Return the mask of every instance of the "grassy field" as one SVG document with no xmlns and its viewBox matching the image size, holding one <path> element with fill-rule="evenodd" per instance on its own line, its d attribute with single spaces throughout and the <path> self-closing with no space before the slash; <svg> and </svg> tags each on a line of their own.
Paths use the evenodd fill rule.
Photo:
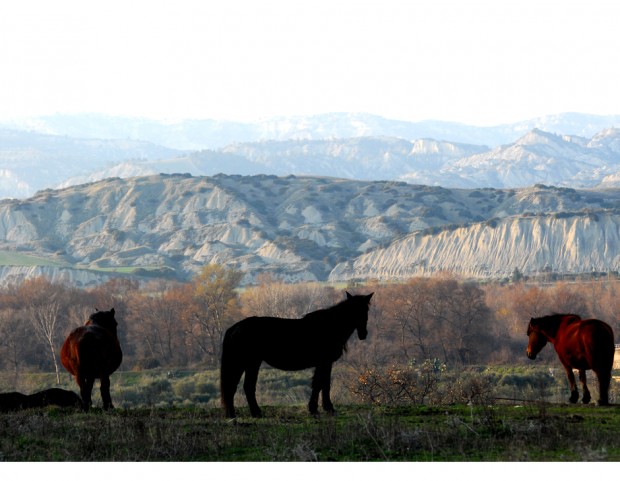
<svg viewBox="0 0 620 481">
<path fill-rule="evenodd" d="M 117 372 L 112 377 L 112 397 L 117 409 L 103 413 L 97 383 L 93 395 L 94 408 L 90 413 L 53 407 L 0 414 L 0 461 L 419 461 L 620 461 L 620 404 L 607 407 L 570 405 L 560 402 L 567 397 L 563 382 L 549 385 L 542 391 L 521 387 L 522 379 L 537 379 L 534 371 L 516 368 L 494 368 L 495 389 L 502 397 L 475 404 L 376 406 L 358 404 L 341 382 L 334 382 L 333 396 L 339 414 L 311 417 L 306 411 L 310 372 L 288 373 L 264 368 L 259 378 L 258 398 L 265 415 L 262 419 L 250 418 L 242 395 L 238 393 L 238 421 L 224 420 L 219 405 L 218 370 Z M 55 374 L 25 374 L 16 379 L 8 373 L 0 373 L 0 392 L 16 390 L 27 393 L 55 386 Z M 60 387 L 76 391 L 76 387 L 67 373 L 62 374 Z M 612 403 L 618 398 L 615 386 L 612 392 Z"/>
<path fill-rule="evenodd" d="M 29 267 L 44 266 L 63 267 L 67 265 L 60 262 L 56 262 L 52 260 L 13 251 L 0 251 L 0 266 L 22 266 Z"/>
<path fill-rule="evenodd" d="M 85 413 L 55 408 L 38 409 L 0 415 L 0 460 L 7 461 L 385 461 L 620 461 L 620 407 L 573 406 L 534 404 L 535 405 L 478 407 L 469 406 L 378 408 L 355 406 L 342 407 L 337 416 L 310 417 L 303 407 L 268 407 L 262 420 L 249 418 L 242 407 L 239 420 L 234 422 L 223 419 L 218 409 L 188 408 L 151 408 L 117 409 L 112 412 L 93 411 Z"/>
</svg>

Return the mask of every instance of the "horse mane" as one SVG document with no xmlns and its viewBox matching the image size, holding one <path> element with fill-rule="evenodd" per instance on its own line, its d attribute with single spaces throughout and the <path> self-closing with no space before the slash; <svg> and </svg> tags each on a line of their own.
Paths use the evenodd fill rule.
<svg viewBox="0 0 620 481">
<path fill-rule="evenodd" d="M 301 319 L 308 319 L 316 316 L 317 317 L 322 316 L 325 314 L 340 310 L 344 306 L 349 303 L 354 303 L 356 298 L 361 297 L 366 297 L 364 296 L 353 296 L 347 293 L 348 297 L 329 307 L 310 312 L 304 315 Z M 369 297 L 373 295 L 371 293 Z"/>
<path fill-rule="evenodd" d="M 347 303 L 350 299 L 345 299 L 329 307 L 324 308 L 320 309 L 307 313 L 303 315 L 302 319 L 310 319 L 314 317 L 321 317 L 325 314 L 330 313 L 341 308 L 343 304 Z"/>
<path fill-rule="evenodd" d="M 577 322 L 582 320 L 581 316 L 576 314 L 570 313 L 559 313 L 555 315 L 566 320 L 570 323 Z"/>
<path fill-rule="evenodd" d="M 581 316 L 576 314 L 570 313 L 552 313 L 552 314 L 538 318 L 537 320 L 541 322 L 547 322 L 556 320 L 561 319 L 567 319 L 570 323 L 580 321 L 582 320 Z"/>
<path fill-rule="evenodd" d="M 354 303 L 355 296 L 351 296 L 329 307 L 310 312 L 306 314 L 301 318 L 304 320 L 313 321 L 317 320 L 325 322 L 326 321 L 330 321 L 339 314 L 337 313 L 350 303 Z M 351 332 L 346 332 L 346 328 L 351 327 L 355 330 L 355 326 L 345 322 L 338 322 L 336 323 L 329 323 L 331 328 L 342 331 L 343 336 L 342 345 L 343 352 L 348 352 L 348 342 Z M 345 320 L 350 318 L 348 315 Z"/>
</svg>

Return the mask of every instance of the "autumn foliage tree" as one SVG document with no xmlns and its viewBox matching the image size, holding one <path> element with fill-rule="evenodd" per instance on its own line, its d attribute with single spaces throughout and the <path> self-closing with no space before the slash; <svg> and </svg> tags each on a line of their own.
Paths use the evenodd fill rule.
<svg viewBox="0 0 620 481">
<path fill-rule="evenodd" d="M 194 308 L 189 321 L 189 332 L 199 348 L 206 357 L 206 361 L 216 366 L 219 360 L 224 331 L 237 320 L 239 320 L 241 311 L 238 297 L 236 290 L 243 276 L 241 272 L 223 267 L 215 264 L 211 264 L 204 267 L 200 274 L 195 277 L 192 282 L 194 303 Z"/>
<path fill-rule="evenodd" d="M 358 376 L 350 382 L 350 389 L 363 400 L 373 403 L 422 403 L 435 395 L 441 377 L 447 366 L 457 367 L 486 361 L 493 350 L 493 316 L 485 301 L 484 291 L 476 284 L 444 276 L 432 278 L 415 278 L 404 284 L 394 284 L 382 288 L 376 298 L 377 308 L 380 313 L 380 335 L 373 343 L 373 352 L 381 354 L 374 364 L 368 363 L 358 370 Z"/>
<path fill-rule="evenodd" d="M 408 399 L 429 399 L 429 391 L 412 389 L 412 383 L 421 383 L 426 388 L 447 370 L 461 370 L 470 365 L 531 363 L 524 354 L 527 343 L 526 328 L 530 318 L 557 312 L 568 312 L 601 319 L 611 324 L 616 333 L 620 332 L 620 282 L 611 278 L 585 282 L 526 283 L 523 279 L 506 284 L 470 282 L 444 275 L 427 278 L 413 278 L 403 283 L 383 283 L 345 288 L 316 283 L 288 284 L 269 275 L 260 276 L 255 285 L 240 286 L 243 273 L 216 265 L 208 265 L 189 282 L 154 281 L 143 285 L 130 278 L 120 277 L 94 287 L 81 289 L 40 277 L 0 288 L 0 369 L 15 381 L 23 371 L 63 372 L 57 363 L 60 346 L 71 330 L 85 323 L 92 311 L 116 308 L 119 337 L 124 355 L 122 370 L 153 368 L 218 368 L 223 333 L 234 322 L 253 315 L 296 319 L 311 311 L 330 306 L 344 299 L 344 290 L 362 294 L 374 293 L 369 314 L 369 335 L 366 341 L 351 340 L 335 374 L 358 382 L 362 373 L 373 390 L 369 397 L 380 396 L 376 387 L 388 382 Z M 393 391 L 383 399 L 398 399 Z M 551 351 L 548 362 L 556 362 Z"/>
<path fill-rule="evenodd" d="M 474 283 L 461 282 L 455 279 L 438 277 L 440 278 L 415 278 L 404 284 L 394 285 L 384 288 L 378 301 L 382 314 L 382 322 L 386 324 L 385 336 L 392 339 L 400 352 L 400 358 L 405 362 L 412 360 L 438 359 L 451 365 L 469 364 L 484 361 L 492 348 L 493 316 L 485 302 L 484 291 Z"/>
<path fill-rule="evenodd" d="M 340 293 L 336 293 L 335 289 L 315 283 L 289 284 L 276 279 L 271 275 L 265 274 L 258 277 L 257 285 L 245 290 L 240 297 L 244 317 L 255 316 L 264 316 L 294 319 L 303 317 L 307 313 L 330 306 L 342 299 Z"/>
</svg>

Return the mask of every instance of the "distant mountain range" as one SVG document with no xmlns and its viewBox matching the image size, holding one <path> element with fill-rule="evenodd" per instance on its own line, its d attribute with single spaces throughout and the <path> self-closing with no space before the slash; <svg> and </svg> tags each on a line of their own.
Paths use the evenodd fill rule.
<svg viewBox="0 0 620 481">
<path fill-rule="evenodd" d="M 127 179 L 110 179 L 60 190 L 46 190 L 26 200 L 0 200 L 0 283 L 16 282 L 31 276 L 42 275 L 84 286 L 98 283 L 112 276 L 130 275 L 143 279 L 168 279 L 187 280 L 211 262 L 243 271 L 245 283 L 253 282 L 259 274 L 267 273 L 286 281 L 320 281 L 345 282 L 369 279 L 394 280 L 446 271 L 472 278 L 508 278 L 516 271 L 523 275 L 614 274 L 620 272 L 620 189 L 580 190 L 539 185 L 521 189 L 450 189 L 388 181 L 358 181 L 318 177 L 234 176 L 193 177 L 188 175 L 160 175 Z"/>
<path fill-rule="evenodd" d="M 566 113 L 551 115 L 510 124 L 482 127 L 453 122 L 432 120 L 413 122 L 389 119 L 374 115 L 361 113 L 330 113 L 322 115 L 272 118 L 250 123 L 203 119 L 164 122 L 147 119 L 108 116 L 97 114 L 57 115 L 0 123 L 0 128 L 6 128 L 76 138 L 125 139 L 144 141 L 178 150 L 216 150 L 235 143 L 247 143 L 267 141 L 343 139 L 357 137 L 394 137 L 406 140 L 431 139 L 493 147 L 513 142 L 533 129 L 537 129 L 561 135 L 569 135 L 589 138 L 607 128 L 620 127 L 620 115 L 601 116 L 578 113 Z"/>
<path fill-rule="evenodd" d="M 510 125 L 482 128 L 442 122 L 411 123 L 355 114 L 334 114 L 316 117 L 272 120 L 255 124 L 197 121 L 169 124 L 133 119 L 58 116 L 0 126 L 0 204 L 0 284 L 42 274 L 86 286 L 117 275 L 186 280 L 211 261 L 242 270 L 247 284 L 263 272 L 288 281 L 310 280 L 344 282 L 367 279 L 400 279 L 448 270 L 470 278 L 507 278 L 516 272 L 526 275 L 614 274 L 620 271 L 620 128 L 620 118 L 566 114 Z"/>
<path fill-rule="evenodd" d="M 363 114 L 328 114 L 320 116 L 273 119 L 251 124 L 203 120 L 168 123 L 94 115 L 45 117 L 0 125 L 0 198 L 26 198 L 43 189 L 64 187 L 111 177 L 125 178 L 163 173 L 187 173 L 198 176 L 222 173 L 232 175 L 302 175 L 327 176 L 361 180 L 396 180 L 410 183 L 465 188 L 489 187 L 498 188 L 526 187 L 538 183 L 575 187 L 615 186 L 620 179 L 620 129 L 620 116 L 596 116 L 581 114 L 562 114 L 496 127 L 479 127 L 447 122 L 404 122 Z"/>
</svg>

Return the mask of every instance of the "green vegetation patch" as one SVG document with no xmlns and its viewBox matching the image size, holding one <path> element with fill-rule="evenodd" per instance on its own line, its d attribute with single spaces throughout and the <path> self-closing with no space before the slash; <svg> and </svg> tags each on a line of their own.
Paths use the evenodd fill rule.
<svg viewBox="0 0 620 481">
<path fill-rule="evenodd" d="M 96 408 L 87 414 L 75 410 L 53 408 L 0 414 L 0 459 L 7 461 L 55 460 L 60 461 L 472 461 L 620 461 L 620 410 L 616 407 L 575 406 L 532 404 L 521 406 L 472 406 L 460 405 L 429 409 L 423 406 L 380 408 L 344 406 L 335 417 L 323 414 L 317 417 L 309 416 L 304 407 L 269 407 L 263 419 L 252 419 L 243 407 L 236 422 L 223 419 L 218 408 L 181 407 L 117 409 L 109 413 Z"/>
<path fill-rule="evenodd" d="M 67 263 L 60 262 L 37 256 L 20 253 L 12 251 L 0 251 L 0 266 L 17 266 L 34 267 L 38 266 L 51 267 L 67 267 Z"/>
</svg>

